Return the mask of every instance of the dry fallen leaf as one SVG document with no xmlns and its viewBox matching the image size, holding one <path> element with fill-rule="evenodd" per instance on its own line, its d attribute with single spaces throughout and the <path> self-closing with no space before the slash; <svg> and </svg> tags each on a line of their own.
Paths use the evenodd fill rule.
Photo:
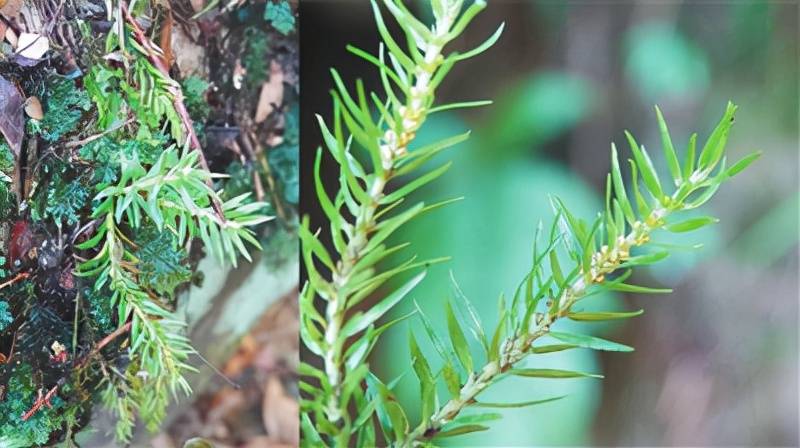
<svg viewBox="0 0 800 448">
<path fill-rule="evenodd" d="M 284 79 L 284 74 L 281 66 L 273 60 L 270 64 L 270 73 L 269 80 L 265 82 L 262 86 L 254 120 L 257 124 L 263 122 L 283 101 L 284 87 L 283 83 Z"/>
<path fill-rule="evenodd" d="M 299 407 L 298 402 L 286 393 L 280 379 L 274 375 L 270 375 L 267 380 L 265 386 L 264 396 L 262 404 L 262 416 L 265 428 L 270 437 L 295 446 L 299 444 L 299 422 L 297 417 L 299 414 Z"/>
<path fill-rule="evenodd" d="M 35 96 L 31 96 L 26 100 L 25 104 L 24 109 L 27 115 L 31 118 L 37 120 L 41 120 L 44 116 L 43 109 L 40 100 Z"/>
<path fill-rule="evenodd" d="M 41 59 L 48 50 L 49 52 L 49 41 L 47 37 L 34 33 L 21 33 L 17 42 L 17 54 L 26 58 L 33 59 Z"/>
<path fill-rule="evenodd" d="M 171 67 L 174 60 L 174 57 L 172 47 L 172 41 L 173 19 L 171 10 L 168 10 L 167 14 L 161 28 L 159 45 L 163 53 L 163 59 L 167 67 Z"/>
<path fill-rule="evenodd" d="M 9 26 L 5 31 L 4 36 L 5 38 L 9 43 L 12 47 L 16 47 L 18 39 L 16 34 Z"/>
<path fill-rule="evenodd" d="M 242 87 L 244 78 L 246 74 L 246 70 L 241 63 L 241 60 L 237 58 L 235 64 L 232 78 L 232 82 L 235 89 L 240 90 Z"/>
<path fill-rule="evenodd" d="M 23 113 L 24 101 L 15 85 L 0 75 L 0 130 L 15 155 L 18 156 L 21 148 L 24 131 L 24 117 Z"/>
</svg>

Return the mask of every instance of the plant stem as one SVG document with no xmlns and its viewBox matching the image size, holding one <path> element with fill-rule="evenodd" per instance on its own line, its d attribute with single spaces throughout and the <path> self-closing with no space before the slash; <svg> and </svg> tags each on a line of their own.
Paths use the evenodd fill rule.
<svg viewBox="0 0 800 448">
<path fill-rule="evenodd" d="M 680 188 L 673 196 L 670 203 L 675 205 L 668 208 L 655 208 L 645 221 L 635 221 L 631 230 L 626 236 L 620 236 L 612 247 L 603 246 L 600 251 L 593 253 L 591 271 L 579 276 L 558 298 L 558 309 L 553 313 L 545 313 L 534 323 L 535 327 L 523 334 L 510 336 L 503 342 L 500 359 L 485 364 L 478 374 L 471 373 L 465 385 L 461 388 L 458 396 L 450 399 L 425 422 L 413 430 L 399 446 L 406 447 L 418 446 L 457 417 L 462 410 L 475 403 L 477 395 L 503 377 L 505 372 L 528 356 L 531 346 L 535 341 L 549 332 L 552 325 L 559 319 L 567 316 L 570 312 L 571 306 L 584 297 L 589 286 L 602 283 L 608 275 L 616 271 L 629 257 L 630 248 L 644 245 L 649 241 L 651 232 L 663 226 L 665 216 L 682 208 L 681 202 L 673 200 L 682 192 Z"/>
<path fill-rule="evenodd" d="M 180 85 L 171 78 L 169 74 L 169 67 L 167 67 L 162 54 L 153 48 L 150 40 L 130 13 L 124 1 L 119 4 L 126 21 L 131 25 L 136 39 L 139 43 L 147 52 L 147 57 L 153 65 L 169 83 L 167 83 L 166 88 L 173 96 L 173 105 L 183 124 L 187 134 L 187 138 L 192 148 L 198 152 L 200 165 L 205 171 L 210 173 L 210 169 L 204 154 L 199 140 L 194 130 L 193 123 L 183 101 L 183 94 Z M 212 206 L 215 212 L 224 223 L 225 217 L 222 207 L 222 205 L 217 197 L 211 196 Z M 213 191 L 213 186 L 211 178 L 206 179 L 207 184 Z M 120 40 L 124 39 L 124 35 L 119 35 Z"/>
<path fill-rule="evenodd" d="M 428 112 L 427 99 L 433 97 L 434 90 L 430 83 L 433 75 L 442 63 L 441 53 L 454 18 L 448 16 L 437 22 L 432 40 L 426 47 L 423 61 L 416 64 L 414 71 L 415 81 L 404 106 L 397 108 L 401 117 L 399 130 L 386 129 L 380 141 L 382 173 L 376 173 L 368 190 L 369 200 L 361 206 L 344 254 L 337 264 L 332 276 L 332 292 L 327 304 L 326 313 L 327 326 L 324 335 L 326 346 L 323 358 L 328 381 L 334 393 L 329 399 L 326 409 L 327 416 L 331 422 L 340 421 L 347 411 L 343 407 L 340 400 L 343 371 L 342 361 L 345 338 L 340 333 L 344 320 L 348 296 L 339 294 L 350 283 L 352 271 L 357 261 L 363 256 L 363 252 L 376 225 L 376 213 L 388 182 L 393 179 L 397 160 L 407 153 L 409 144 L 414 140 L 417 131 L 426 119 Z"/>
</svg>

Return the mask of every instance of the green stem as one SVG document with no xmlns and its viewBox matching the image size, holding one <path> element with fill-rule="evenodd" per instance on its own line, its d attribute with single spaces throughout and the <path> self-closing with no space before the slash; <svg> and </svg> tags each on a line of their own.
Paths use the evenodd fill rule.
<svg viewBox="0 0 800 448">
<path fill-rule="evenodd" d="M 408 146 L 427 117 L 429 100 L 434 96 L 434 90 L 430 83 L 434 73 L 441 67 L 441 52 L 454 19 L 448 16 L 437 22 L 433 39 L 427 46 L 423 60 L 414 68 L 415 82 L 404 106 L 400 106 L 398 112 L 401 117 L 399 130 L 386 129 L 380 143 L 383 172 L 374 176 L 368 192 L 369 197 L 367 202 L 362 204 L 346 248 L 332 275 L 332 293 L 326 307 L 326 318 L 327 324 L 324 336 L 326 347 L 323 358 L 327 379 L 334 393 L 328 400 L 326 411 L 328 419 L 332 422 L 339 422 L 348 414 L 341 400 L 341 388 L 346 371 L 343 367 L 343 354 L 345 339 L 340 333 L 344 321 L 348 297 L 339 293 L 350 284 L 352 271 L 357 261 L 365 255 L 363 251 L 369 242 L 370 234 L 377 224 L 376 213 L 388 182 L 393 179 L 398 159 L 408 153 Z"/>
<path fill-rule="evenodd" d="M 602 283 L 608 275 L 613 273 L 628 259 L 631 248 L 644 245 L 649 241 L 651 233 L 664 225 L 664 220 L 670 213 L 682 210 L 683 204 L 675 199 L 685 191 L 694 189 L 696 184 L 687 182 L 673 194 L 670 208 L 655 208 L 645 221 L 636 221 L 627 235 L 619 237 L 612 248 L 605 246 L 593 254 L 591 272 L 580 276 L 558 298 L 558 310 L 554 313 L 543 313 L 534 323 L 534 328 L 523 334 L 507 338 L 502 345 L 500 360 L 490 362 L 484 365 L 477 374 L 471 373 L 466 383 L 460 390 L 459 394 L 448 401 L 423 424 L 414 429 L 398 446 L 403 447 L 419 446 L 430 437 L 431 432 L 436 433 L 458 416 L 460 412 L 474 403 L 477 395 L 503 377 L 504 373 L 528 356 L 531 346 L 535 341 L 549 332 L 552 325 L 559 319 L 567 316 L 575 303 L 584 297 L 589 286 Z"/>
</svg>

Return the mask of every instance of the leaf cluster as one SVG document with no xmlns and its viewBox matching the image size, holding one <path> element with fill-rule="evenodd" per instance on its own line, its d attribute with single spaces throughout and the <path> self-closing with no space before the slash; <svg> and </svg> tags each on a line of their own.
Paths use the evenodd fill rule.
<svg viewBox="0 0 800 448">
<path fill-rule="evenodd" d="M 267 1 L 264 13 L 264 20 L 266 21 L 281 34 L 286 35 L 293 31 L 295 27 L 295 18 L 288 0 L 279 0 L 275 2 Z"/>
<path fill-rule="evenodd" d="M 145 58 L 146 52 L 131 39 L 130 44 L 138 50 L 131 63 L 129 70 L 114 68 L 101 64 L 94 65 L 84 81 L 85 90 L 94 103 L 98 114 L 98 127 L 104 131 L 121 126 L 130 111 L 134 114 L 139 125 L 137 137 L 147 138 L 152 133 L 158 132 L 164 120 L 169 124 L 170 134 L 177 141 L 182 141 L 184 132 L 181 119 L 173 105 L 173 96 L 169 88 L 181 88 L 177 82 L 164 75 Z"/>
<path fill-rule="evenodd" d="M 136 241 L 140 244 L 133 254 L 138 260 L 137 266 L 139 273 L 139 277 L 144 287 L 155 292 L 161 296 L 171 297 L 179 286 L 191 280 L 192 276 L 191 270 L 184 263 L 187 254 L 177 243 L 175 235 L 169 232 L 160 232 L 154 227 L 148 227 L 136 233 Z"/>
<path fill-rule="evenodd" d="M 251 228 L 269 219 L 261 214 L 265 204 L 257 202 L 244 203 L 248 195 L 244 194 L 223 202 L 224 221 L 211 208 L 212 198 L 220 197 L 205 182 L 214 176 L 198 167 L 198 153 L 193 151 L 178 151 L 173 145 L 162 150 L 157 160 L 146 169 L 138 159 L 138 152 L 134 151 L 132 160 L 120 153 L 118 182 L 110 185 L 99 184 L 92 216 L 99 222 L 93 237 L 76 246 L 79 250 L 95 252 L 95 256 L 77 266 L 77 275 L 94 279 L 93 293 L 110 290 L 109 304 L 116 310 L 118 326 L 131 321 L 129 350 L 134 361 L 128 369 L 137 381 L 113 382 L 121 401 L 110 403 L 119 416 L 117 434 L 124 436 L 130 433 L 133 420 L 129 416 L 142 415 L 149 427 L 155 428 L 163 417 L 170 393 L 174 396 L 178 391 L 191 392 L 183 374 L 194 369 L 185 362 L 193 350 L 183 332 L 183 325 L 158 297 L 170 296 L 178 285 L 189 279 L 190 271 L 181 263 L 185 257 L 182 247 L 190 240 L 198 236 L 216 258 L 236 264 L 238 256 L 250 257 L 245 242 L 259 249 L 259 244 Z M 134 231 L 136 243 L 126 234 L 126 227 Z"/>
<path fill-rule="evenodd" d="M 716 219 L 708 217 L 678 218 L 682 213 L 698 207 L 710 199 L 722 183 L 741 171 L 759 156 L 756 152 L 729 167 L 724 151 L 736 106 L 729 104 L 721 120 L 697 155 L 695 134 L 688 144 L 684 162 L 680 163 L 661 113 L 656 111 L 662 138 L 662 148 L 670 173 L 667 183 L 657 172 L 646 149 L 638 144 L 630 133 L 626 133 L 632 157 L 629 161 L 631 189 L 623 183 L 617 149 L 612 145 L 612 171 L 607 178 L 606 209 L 589 222 L 574 216 L 561 200 L 552 199 L 556 217 L 548 228 L 539 227 L 536 234 L 530 271 L 517 287 L 510 303 L 500 296 L 498 324 L 491 332 L 482 325 L 475 310 L 453 281 L 457 300 L 446 304 L 448 339 L 442 339 L 419 308 L 417 312 L 442 364 L 437 372 L 421 351 L 413 334 L 409 335 L 412 366 L 420 386 L 421 420 L 417 427 L 411 427 L 401 408 L 390 411 L 388 403 L 396 400 L 390 393 L 375 395 L 384 402 L 376 408 L 385 433 L 407 445 L 488 429 L 480 423 L 499 417 L 481 410 L 467 415 L 462 414 L 466 409 L 525 406 L 548 402 L 563 397 L 551 397 L 512 404 L 488 404 L 475 399 L 481 392 L 506 376 L 541 378 L 602 378 L 602 375 L 565 369 L 516 367 L 524 358 L 532 355 L 575 349 L 629 352 L 633 347 L 585 334 L 553 330 L 553 325 L 563 317 L 580 323 L 624 319 L 640 315 L 642 310 L 626 312 L 610 311 L 588 312 L 579 308 L 581 300 L 604 291 L 617 291 L 637 293 L 667 293 L 672 291 L 627 283 L 634 267 L 660 262 L 670 254 L 668 250 L 633 252 L 653 243 L 650 238 L 659 231 L 686 232 L 714 223 Z M 482 355 L 480 362 L 474 359 L 466 334 L 471 334 Z M 444 382 L 448 395 L 443 402 L 437 393 L 437 382 Z"/>
<path fill-rule="evenodd" d="M 64 136 L 75 131 L 83 115 L 91 106 L 91 102 L 86 92 L 76 87 L 74 81 L 54 75 L 48 81 L 44 99 L 45 109 L 44 117 L 35 126 L 38 134 L 46 141 L 52 143 L 58 141 Z"/>
<path fill-rule="evenodd" d="M 10 307 L 8 302 L 4 300 L 0 300 L 0 332 L 6 329 L 13 321 L 13 316 L 11 313 Z"/>
</svg>

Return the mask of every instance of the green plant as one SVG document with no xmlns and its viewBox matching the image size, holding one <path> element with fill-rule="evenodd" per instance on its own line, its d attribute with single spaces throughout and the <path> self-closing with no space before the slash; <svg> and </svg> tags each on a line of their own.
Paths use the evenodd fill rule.
<svg viewBox="0 0 800 448">
<path fill-rule="evenodd" d="M 258 202 L 243 203 L 249 194 L 243 194 L 222 203 L 223 217 L 217 216 L 210 204 L 219 197 L 205 182 L 214 175 L 197 166 L 198 152 L 185 150 L 181 153 L 173 146 L 163 150 L 158 160 L 147 170 L 135 159 L 122 159 L 118 184 L 103 187 L 95 197 L 96 205 L 92 214 L 99 222 L 94 237 L 77 246 L 80 250 L 98 250 L 94 257 L 80 264 L 77 269 L 77 275 L 95 278 L 94 291 L 108 287 L 111 293 L 110 302 L 118 311 L 120 325 L 130 325 L 131 353 L 134 361 L 129 368 L 126 382 L 108 380 L 108 390 L 103 395 L 105 405 L 116 411 L 118 418 L 117 436 L 122 440 L 129 439 L 136 410 L 147 410 L 140 413 L 151 430 L 155 430 L 164 417 L 169 395 L 181 390 L 189 395 L 191 389 L 183 374 L 194 369 L 185 362 L 193 350 L 182 332 L 183 324 L 158 300 L 149 294 L 150 290 L 170 295 L 176 286 L 188 279 L 188 271 L 179 264 L 182 257 L 181 247 L 190 239 L 199 237 L 211 253 L 222 261 L 226 260 L 235 265 L 239 254 L 250 260 L 244 241 L 261 248 L 251 228 L 270 219 L 260 214 L 265 204 Z M 146 222 L 167 234 L 166 240 L 158 241 L 159 258 L 154 257 L 151 237 L 148 245 L 137 248 L 121 227 L 122 223 L 135 229 L 142 227 Z"/>
<path fill-rule="evenodd" d="M 0 332 L 9 326 L 13 321 L 13 317 L 10 311 L 9 303 L 3 300 L 0 300 Z"/>
<path fill-rule="evenodd" d="M 152 432 L 159 428 L 170 400 L 190 391 L 187 377 L 195 354 L 178 313 L 178 293 L 194 277 L 193 269 L 206 252 L 221 263 L 236 265 L 241 257 L 250 260 L 250 251 L 260 247 L 271 206 L 260 199 L 266 194 L 255 173 L 234 195 L 227 175 L 211 173 L 199 138 L 214 107 L 205 100 L 209 83 L 199 78 L 172 79 L 171 60 L 150 38 L 167 23 L 150 2 L 109 2 L 103 3 L 112 25 L 99 33 L 79 18 L 64 18 L 64 29 L 77 24 L 82 37 L 81 50 L 69 52 L 71 42 L 61 42 L 47 58 L 59 63 L 23 66 L 12 60 L 3 65 L 0 76 L 13 100 L 29 98 L 24 107 L 9 107 L 15 130 L 23 122 L 27 152 L 19 153 L 19 141 L 0 143 L 0 247 L 0 390 L 0 446 L 74 445 L 76 433 L 87 426 L 96 401 L 101 401 L 117 415 L 116 435 L 120 444 L 130 441 L 137 418 Z M 63 64 L 70 70 L 69 79 L 56 74 L 55 66 Z M 263 24 L 263 2 L 258 7 L 258 22 Z M 216 164 L 224 170 L 229 161 L 223 156 Z M 36 98 L 41 100 L 44 116 L 37 111 Z"/>
<path fill-rule="evenodd" d="M 295 19 L 290 6 L 287 0 L 280 0 L 276 2 L 267 1 L 264 14 L 264 19 L 273 26 L 276 30 L 285 35 L 294 30 L 295 26 Z"/>
<path fill-rule="evenodd" d="M 551 226 L 537 230 L 530 269 L 508 304 L 501 295 L 499 323 L 493 330 L 486 329 L 463 294 L 446 308 L 449 344 L 436 334 L 424 314 L 416 311 L 439 356 L 440 370 L 422 353 L 413 332 L 409 335 L 410 365 L 420 386 L 421 420 L 413 425 L 391 389 L 399 379 L 384 382 L 371 373 L 367 357 L 385 330 L 410 315 L 379 324 L 379 320 L 425 278 L 425 267 L 442 259 L 420 261 L 412 256 L 403 263 L 386 266 L 381 260 L 408 247 L 409 243 L 391 244 L 389 239 L 397 229 L 426 212 L 451 202 L 404 204 L 408 194 L 444 174 L 450 163 L 414 177 L 415 173 L 437 153 L 466 139 L 468 134 L 457 135 L 420 148 L 412 147 L 416 132 L 431 112 L 487 104 L 481 101 L 434 106 L 435 89 L 455 62 L 478 54 L 493 44 L 503 28 L 475 50 L 443 56 L 442 47 L 460 34 L 485 3 L 477 1 L 463 11 L 460 0 L 431 0 L 435 25 L 428 28 L 410 14 L 401 1 L 385 0 L 384 4 L 397 21 L 409 45 L 403 50 L 389 33 L 377 5 L 372 4 L 383 43 L 377 57 L 350 46 L 350 51 L 379 67 L 386 97 L 367 92 L 358 80 L 354 97 L 334 69 L 333 126 L 319 120 L 327 150 L 339 166 L 339 186 L 331 198 L 321 180 L 322 149 L 318 150 L 314 171 L 317 196 L 330 230 L 330 249 L 306 217 L 300 230 L 307 281 L 300 295 L 301 340 L 319 362 L 301 363 L 302 426 L 304 445 L 363 446 L 429 446 L 444 438 L 489 429 L 482 424 L 498 417 L 483 408 L 528 406 L 558 399 L 553 397 L 518 403 L 490 403 L 477 400 L 478 395 L 506 376 L 561 378 L 596 377 L 600 375 L 568 370 L 518 367 L 523 359 L 536 354 L 579 348 L 630 352 L 631 347 L 587 335 L 563 332 L 553 328 L 559 320 L 590 321 L 626 319 L 642 312 L 589 312 L 581 309 L 582 300 L 604 290 L 658 293 L 670 291 L 628 284 L 631 268 L 665 259 L 670 250 L 645 251 L 657 231 L 687 232 L 717 221 L 709 217 L 676 218 L 676 214 L 699 207 L 712 197 L 721 183 L 744 169 L 759 156 L 754 153 L 728 168 L 724 151 L 736 107 L 729 104 L 722 119 L 697 155 L 696 135 L 691 138 L 684 163 L 680 163 L 660 111 L 656 111 L 670 177 L 667 183 L 658 175 L 647 151 L 626 133 L 633 158 L 629 162 L 632 189 L 626 189 L 616 148 L 612 144 L 612 171 L 607 178 L 606 209 L 589 221 L 573 215 L 559 198 L 552 201 L 556 216 Z M 390 292 L 380 290 L 389 280 L 412 271 L 419 271 Z M 481 359 L 474 358 L 465 333 L 471 333 L 484 353 Z M 448 395 L 443 401 L 438 394 L 437 384 L 443 383 Z M 478 410 L 465 416 L 464 410 Z"/>
</svg>

